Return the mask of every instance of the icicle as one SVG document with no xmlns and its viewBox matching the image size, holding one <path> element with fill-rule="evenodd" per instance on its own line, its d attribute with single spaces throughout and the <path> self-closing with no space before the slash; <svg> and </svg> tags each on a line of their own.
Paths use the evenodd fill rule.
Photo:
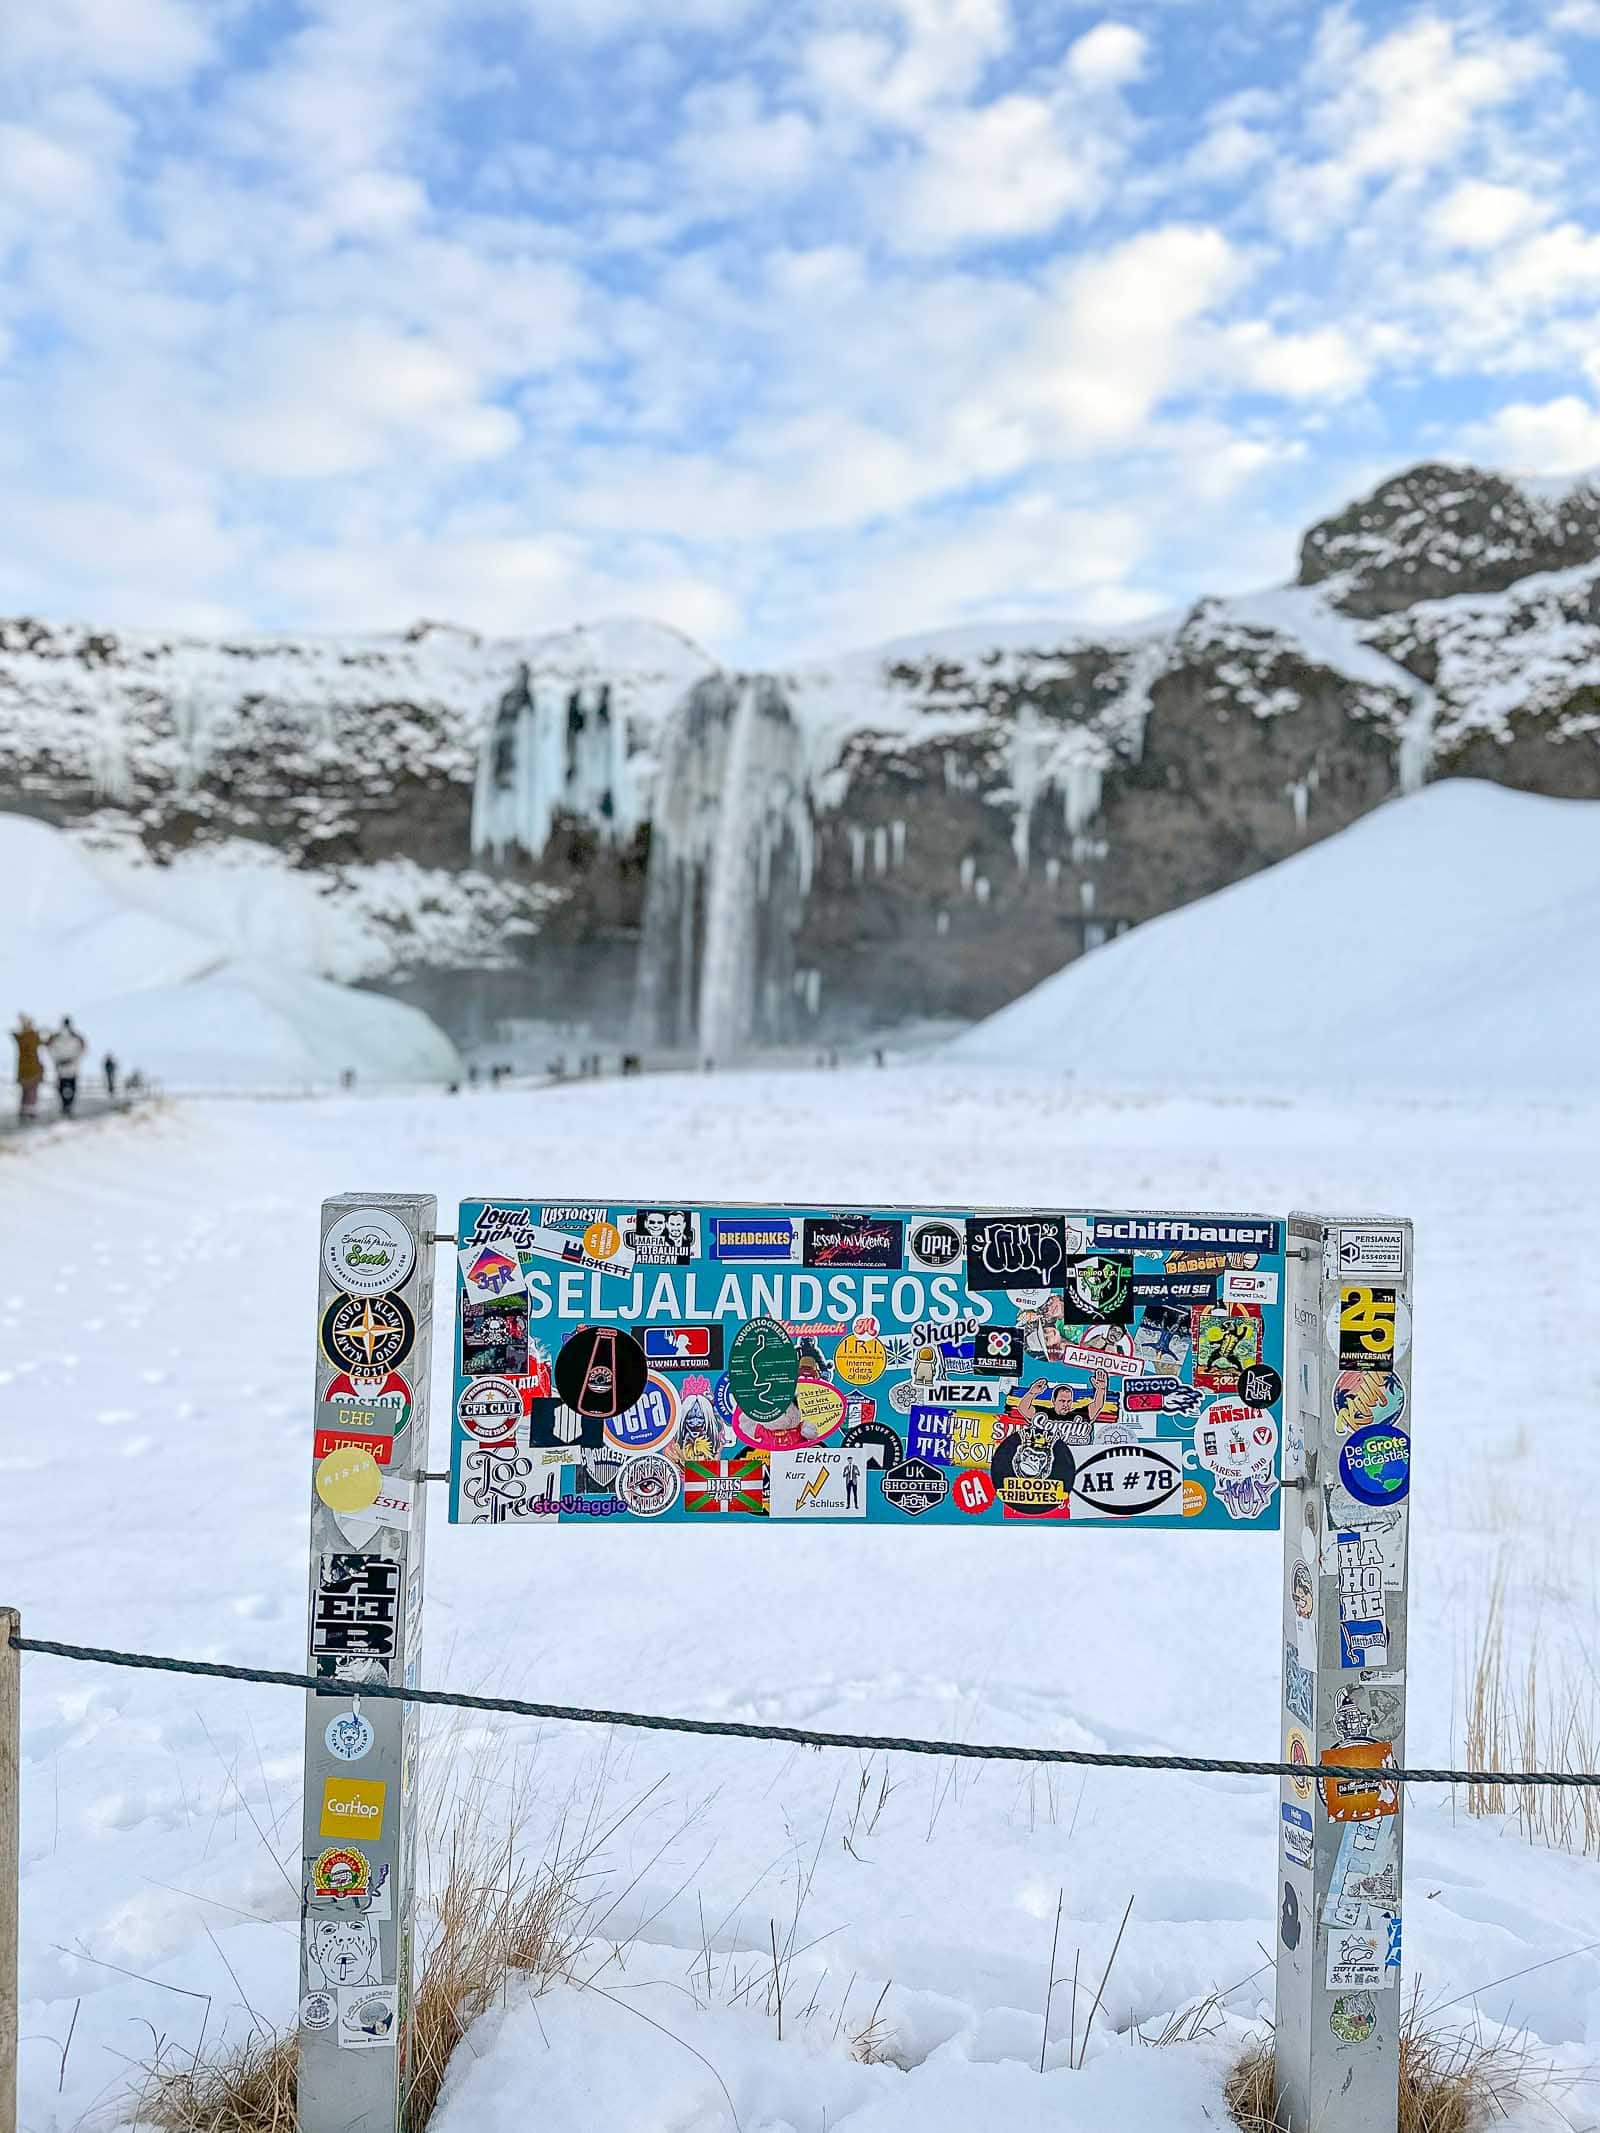
<svg viewBox="0 0 1600 2133">
<path fill-rule="evenodd" d="M 1096 885 L 1092 879 L 1085 879 L 1079 883 L 1080 909 L 1086 915 L 1094 912 L 1096 899 Z"/>
<path fill-rule="evenodd" d="M 977 902 L 981 905 L 986 905 L 990 895 L 990 882 L 986 876 L 978 876 L 974 885 L 974 891 Z"/>
<path fill-rule="evenodd" d="M 1059 884 L 1061 869 L 1061 863 L 1059 857 L 1053 855 L 1046 860 L 1045 871 L 1047 884 L 1053 887 Z"/>
<path fill-rule="evenodd" d="M 864 829 L 851 824 L 847 833 L 849 837 L 851 877 L 853 882 L 860 882 L 864 873 L 866 850 L 866 833 Z"/>
<path fill-rule="evenodd" d="M 889 851 L 888 831 L 885 825 L 877 825 L 873 832 L 873 862 L 875 874 L 881 876 L 887 871 Z"/>
<path fill-rule="evenodd" d="M 906 848 L 906 824 L 904 820 L 896 818 L 891 825 L 891 840 L 893 864 L 898 867 L 904 863 Z"/>
<path fill-rule="evenodd" d="M 969 854 L 961 860 L 959 872 L 960 887 L 964 893 L 971 893 L 976 875 L 976 861 L 973 855 Z"/>
</svg>

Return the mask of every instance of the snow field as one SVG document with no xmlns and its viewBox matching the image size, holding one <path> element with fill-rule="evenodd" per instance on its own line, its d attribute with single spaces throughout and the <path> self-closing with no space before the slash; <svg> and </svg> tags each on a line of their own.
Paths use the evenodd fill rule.
<svg viewBox="0 0 1600 2133">
<path fill-rule="evenodd" d="M 1443 1763 L 1459 1745 L 1460 1673 L 1497 1564 L 1507 1564 L 1513 1652 L 1538 1624 L 1544 1665 L 1580 1664 L 1596 1597 L 1584 1505 L 1600 1474 L 1586 1238 L 1600 1181 L 1600 1112 L 1578 1107 L 1092 1100 L 1040 1078 L 949 1065 L 906 1072 L 667 1077 L 533 1093 L 180 1107 L 0 1154 L 0 1584 L 34 1634 L 279 1667 L 301 1666 L 318 1201 L 346 1188 L 436 1189 L 445 1220 L 466 1191 L 1088 1203 L 1411 1213 L 1419 1226 L 1409 1759 Z M 535 1859 L 572 1811 L 627 1816 L 605 1849 L 619 1953 L 584 1991 L 511 1998 L 468 2037 L 437 2122 L 449 2133 L 540 2123 L 542 2129 L 732 2127 L 723 2082 L 747 2133 L 940 2133 L 973 2127 L 1216 2129 L 1220 2081 L 1245 2021 L 1270 2003 L 1278 1822 L 1274 1782 L 875 1757 L 527 1722 L 439 1725 L 432 1767 L 493 1805 L 531 1789 L 523 1842 Z M 436 1516 L 430 1536 L 424 1683 L 631 1709 L 1029 1744 L 1272 1756 L 1279 1746 L 1278 1537 L 1108 1531 L 454 1530 Z M 155 2033 L 182 2047 L 293 2014 L 302 1702 L 292 1693 L 36 1660 L 25 1662 L 23 2125 L 63 2133 L 121 2089 Z M 1428 1788 L 1409 1797 L 1405 1991 L 1523 2025 L 1563 2070 L 1586 2069 L 1600 2031 L 1599 1864 L 1533 1847 Z M 1070 1991 L 1056 1989 L 1044 2078 L 1036 2071 L 1052 1924 L 1064 1889 L 1059 1975 L 1081 1950 L 1078 2034 L 1130 1894 L 1134 1906 L 1082 2073 L 1065 2071 Z M 1210 2044 L 1145 2052 L 1128 2033 L 1217 1988 L 1234 2019 Z M 739 1983 L 796 1921 L 784 2037 Z M 859 2066 L 846 2051 L 884 1987 L 894 2065 Z M 439 1342 L 432 1464 L 442 1464 L 449 1343 Z M 1561 2096 L 1574 2124 L 1600 2103 L 1593 2087 Z M 1535 2103 L 1513 2132 L 1560 2123 Z"/>
</svg>

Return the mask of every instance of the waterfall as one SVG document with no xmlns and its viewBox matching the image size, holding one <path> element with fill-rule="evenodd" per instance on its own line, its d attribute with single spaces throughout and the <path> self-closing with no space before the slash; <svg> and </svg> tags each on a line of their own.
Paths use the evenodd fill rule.
<svg viewBox="0 0 1600 2133">
<path fill-rule="evenodd" d="M 706 1058 L 729 1061 L 752 1043 L 777 1041 L 789 1034 L 795 1012 L 793 941 L 810 885 L 814 831 L 798 730 L 779 687 L 768 676 L 716 676 L 696 684 L 662 732 L 651 820 L 651 841 L 635 1022 L 639 1040 L 646 1045 L 693 1046 Z"/>
<path fill-rule="evenodd" d="M 486 852 L 499 862 L 512 849 L 537 859 L 545 852 L 558 814 L 593 825 L 606 843 L 630 834 L 635 824 L 626 761 L 625 721 L 613 708 L 609 683 L 564 688 L 535 682 L 525 662 L 498 704 L 480 747 L 473 797 L 471 843 L 474 856 Z"/>
</svg>

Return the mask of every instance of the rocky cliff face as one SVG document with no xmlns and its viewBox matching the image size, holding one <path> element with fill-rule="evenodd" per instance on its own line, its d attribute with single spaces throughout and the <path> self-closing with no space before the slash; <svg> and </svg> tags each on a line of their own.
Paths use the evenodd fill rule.
<svg viewBox="0 0 1600 2133">
<path fill-rule="evenodd" d="M 252 918 L 270 953 L 288 892 L 319 916 L 295 935 L 302 960 L 418 996 L 463 1035 L 485 1014 L 587 1022 L 601 1036 L 710 1052 L 987 1012 L 1104 938 L 1274 862 L 1426 777 L 1470 774 L 1553 795 L 1600 797 L 1600 487 L 1519 485 L 1472 469 L 1418 466 L 1306 534 L 1297 583 L 1248 598 L 1200 601 L 1181 619 L 1113 633 L 1051 624 L 946 633 L 771 676 L 728 675 L 679 634 L 647 623 L 603 625 L 517 643 L 422 624 L 399 639 L 209 642 L 0 623 L 0 806 L 60 822 L 146 890 Z"/>
</svg>

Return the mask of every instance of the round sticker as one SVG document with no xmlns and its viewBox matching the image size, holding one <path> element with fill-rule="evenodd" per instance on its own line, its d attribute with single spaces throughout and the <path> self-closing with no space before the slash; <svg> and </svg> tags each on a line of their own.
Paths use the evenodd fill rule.
<svg viewBox="0 0 1600 2133">
<path fill-rule="evenodd" d="M 338 1406 L 375 1406 L 385 1409 L 385 1427 L 397 1435 L 409 1422 L 413 1396 L 410 1382 L 394 1370 L 343 1370 L 334 1375 L 323 1395 L 324 1404 Z"/>
<path fill-rule="evenodd" d="M 364 1898 L 370 1891 L 370 1864 L 364 1853 L 351 1846 L 330 1848 L 321 1853 L 313 1863 L 311 1876 L 312 1894 L 318 1898 Z"/>
<path fill-rule="evenodd" d="M 1345 1490 L 1357 1501 L 1372 1507 L 1401 1502 L 1409 1492 L 1410 1446 L 1406 1432 L 1383 1424 L 1372 1424 L 1358 1430 L 1347 1439 L 1340 1451 L 1340 1478 Z"/>
<path fill-rule="evenodd" d="M 388 1293 L 357 1296 L 346 1293 L 333 1298 L 324 1311 L 321 1326 L 321 1344 L 328 1359 L 345 1371 L 385 1372 L 405 1359 L 415 1341 L 415 1324 L 411 1311 L 399 1297 Z"/>
<path fill-rule="evenodd" d="M 588 1418 L 611 1418 L 634 1406 L 645 1390 L 648 1370 L 644 1351 L 631 1334 L 613 1327 L 584 1326 L 576 1330 L 564 1343 L 553 1366 L 557 1394 L 575 1413 Z"/>
<path fill-rule="evenodd" d="M 938 1271 L 952 1267 L 961 1257 L 965 1248 L 963 1234 L 951 1223 L 935 1220 L 929 1220 L 913 1225 L 908 1237 L 908 1255 L 911 1263 Z"/>
<path fill-rule="evenodd" d="M 953 1479 L 951 1487 L 951 1499 L 958 1509 L 970 1515 L 981 1515 L 990 1509 L 996 1499 L 995 1487 L 988 1473 L 975 1468 L 965 1470 Z"/>
<path fill-rule="evenodd" d="M 1295 1792 L 1303 1800 L 1310 1799 L 1314 1785 L 1310 1773 L 1312 1758 L 1309 1743 L 1304 1733 L 1293 1727 L 1288 1733 L 1283 1760 L 1307 1772 L 1306 1777 L 1292 1776 L 1290 1782 Z"/>
<path fill-rule="evenodd" d="M 358 1295 L 374 1295 L 402 1288 L 410 1276 L 416 1261 L 416 1243 L 404 1223 L 391 1213 L 367 1208 L 342 1217 L 324 1239 L 323 1262 L 329 1277 L 341 1291 Z"/>
<path fill-rule="evenodd" d="M 523 1413 L 522 1399 L 517 1387 L 505 1377 L 489 1376 L 469 1382 L 458 1400 L 457 1414 L 462 1430 L 476 1442 L 487 1444 L 507 1443 L 514 1438 L 517 1424 Z"/>
<path fill-rule="evenodd" d="M 1255 1409 L 1266 1409 L 1277 1403 L 1283 1393 L 1282 1379 L 1278 1372 L 1269 1366 L 1256 1364 L 1243 1366 L 1240 1371 L 1236 1397 L 1244 1404 Z"/>
<path fill-rule="evenodd" d="M 872 1382 L 882 1374 L 886 1366 L 887 1354 L 882 1341 L 870 1336 L 849 1335 L 840 1340 L 835 1350 L 834 1369 L 840 1378 L 853 1385 L 862 1385 Z"/>
<path fill-rule="evenodd" d="M 1022 1516 L 1064 1515 L 1068 1510 L 1068 1497 L 1077 1471 L 1073 1455 L 1066 1445 L 1053 1437 L 1042 1422 L 1004 1436 L 993 1448 L 989 1472 L 1006 1513 Z"/>
<path fill-rule="evenodd" d="M 802 1443 L 816 1444 L 840 1426 L 846 1415 L 845 1395 L 836 1387 L 812 1378 L 800 1378 L 793 1399 L 800 1418 L 799 1430 Z"/>
<path fill-rule="evenodd" d="M 652 1374 L 648 1377 L 638 1400 L 624 1412 L 606 1419 L 604 1427 L 607 1440 L 624 1452 L 649 1452 L 671 1437 L 678 1423 L 678 1396 L 667 1381 Z"/>
<path fill-rule="evenodd" d="M 614 1491 L 634 1516 L 648 1518 L 661 1516 L 677 1502 L 681 1487 L 681 1472 L 674 1462 L 653 1452 L 624 1459 L 616 1478 Z"/>
<path fill-rule="evenodd" d="M 1368 1992 L 1337 1995 L 1330 2016 L 1330 2031 L 1340 2043 L 1364 2043 L 1372 2036 L 1376 2027 L 1377 2011 L 1374 1995 Z"/>
<path fill-rule="evenodd" d="M 363 1760 L 375 1743 L 375 1730 L 367 1719 L 358 1712 L 352 1710 L 336 1715 L 325 1730 L 325 1745 L 330 1755 L 340 1762 L 352 1763 Z"/>
<path fill-rule="evenodd" d="M 782 1418 L 794 1400 L 799 1377 L 799 1355 L 784 1325 L 769 1317 L 758 1317 L 741 1326 L 729 1349 L 726 1376 L 731 1393 L 743 1415 L 753 1422 L 770 1423 Z"/>
<path fill-rule="evenodd" d="M 315 1477 L 316 1495 L 327 1507 L 337 1513 L 351 1514 L 367 1510 L 377 1501 L 383 1487 L 381 1472 L 370 1451 L 361 1446 L 347 1445 L 328 1453 L 317 1466 Z"/>
<path fill-rule="evenodd" d="M 583 1233 L 583 1248 L 592 1259 L 608 1261 L 620 1251 L 622 1240 L 618 1228 L 608 1221 L 597 1221 L 589 1224 Z"/>
<path fill-rule="evenodd" d="M 325 1991 L 313 1991 L 305 1996 L 300 2003 L 300 2025 L 306 2029 L 319 2030 L 331 2027 L 336 2019 L 336 2003 L 332 1994 Z"/>
<path fill-rule="evenodd" d="M 1208 1500 L 1208 1492 L 1203 1484 L 1193 1478 L 1185 1478 L 1182 1490 L 1182 1514 L 1186 1517 L 1197 1517 L 1205 1510 Z"/>
<path fill-rule="evenodd" d="M 1402 1380 L 1394 1372 L 1350 1370 L 1338 1373 L 1333 1386 L 1334 1425 L 1339 1434 L 1348 1435 L 1370 1424 L 1393 1426 L 1401 1422 L 1406 1406 L 1406 1392 Z"/>
</svg>

